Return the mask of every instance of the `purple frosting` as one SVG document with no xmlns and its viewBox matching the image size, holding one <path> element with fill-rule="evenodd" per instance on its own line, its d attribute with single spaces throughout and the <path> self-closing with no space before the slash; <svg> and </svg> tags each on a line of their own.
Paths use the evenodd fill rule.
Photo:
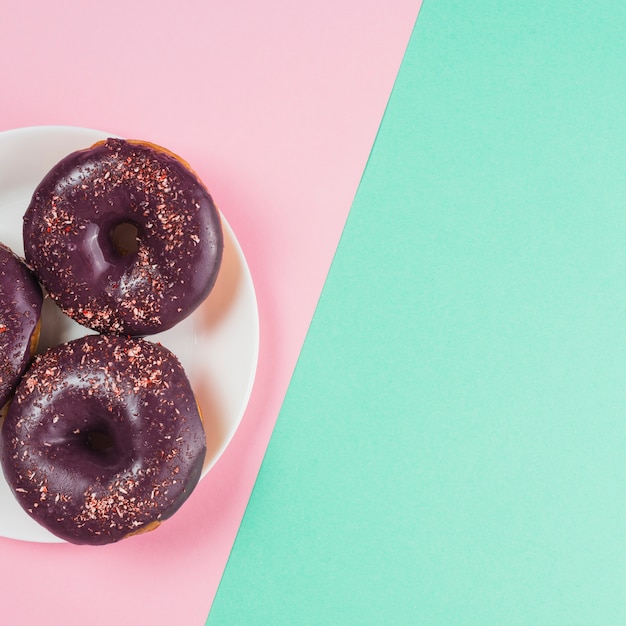
<svg viewBox="0 0 626 626">
<path fill-rule="evenodd" d="M 170 328 L 191 313 L 207 296 L 215 282 L 222 258 L 223 238 L 220 216 L 208 191 L 186 164 L 167 151 L 139 142 L 111 139 L 90 148 L 70 154 L 51 170 L 37 188 L 24 217 L 23 233 L 26 259 L 46 289 L 63 311 L 82 325 L 104 333 L 135 335 L 153 334 Z M 131 241 L 120 244 L 120 231 Z"/>
<path fill-rule="evenodd" d="M 199 411 L 187 377 L 175 356 L 162 346 L 140 339 L 93 335 L 51 348 L 38 356 L 17 389 L 8 411 L 0 437 L 0 456 L 6 479 L 21 506 L 37 521 L 57 536 L 72 543 L 98 545 L 117 541 L 131 534 L 147 530 L 173 514 L 188 497 L 200 478 L 206 451 L 206 439 Z"/>
<path fill-rule="evenodd" d="M 0 243 L 0 409 L 7 402 L 18 383 L 31 358 L 34 347 L 33 334 L 37 328 L 41 314 L 42 302 L 42 292 L 35 278 L 26 266 L 9 248 Z"/>
</svg>

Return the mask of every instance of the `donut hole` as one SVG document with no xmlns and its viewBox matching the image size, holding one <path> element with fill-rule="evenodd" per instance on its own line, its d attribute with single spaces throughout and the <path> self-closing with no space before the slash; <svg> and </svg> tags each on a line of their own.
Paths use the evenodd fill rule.
<svg viewBox="0 0 626 626">
<path fill-rule="evenodd" d="M 111 454 L 115 448 L 115 442 L 110 433 L 99 430 L 92 430 L 87 433 L 85 439 L 85 445 L 92 451 L 98 454 L 105 455 Z"/>
<path fill-rule="evenodd" d="M 137 226 L 131 222 L 124 221 L 117 224 L 110 230 L 110 237 L 114 252 L 119 256 L 123 257 L 137 253 L 139 249 L 139 231 Z"/>
<path fill-rule="evenodd" d="M 125 461 L 125 454 L 120 448 L 118 444 L 119 438 L 119 434 L 108 428 L 107 424 L 97 423 L 73 432 L 73 440 L 74 454 L 83 459 L 88 460 L 94 467 L 101 468 L 109 468 L 117 466 Z"/>
</svg>

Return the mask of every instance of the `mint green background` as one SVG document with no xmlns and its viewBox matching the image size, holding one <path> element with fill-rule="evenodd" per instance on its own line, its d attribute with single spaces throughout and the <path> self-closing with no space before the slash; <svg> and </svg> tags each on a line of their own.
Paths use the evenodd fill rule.
<svg viewBox="0 0 626 626">
<path fill-rule="evenodd" d="M 452 0 L 425 0 L 386 114 L 209 619 L 208 625 L 375 624 L 626 624 L 626 6 L 624 2 Z"/>
</svg>

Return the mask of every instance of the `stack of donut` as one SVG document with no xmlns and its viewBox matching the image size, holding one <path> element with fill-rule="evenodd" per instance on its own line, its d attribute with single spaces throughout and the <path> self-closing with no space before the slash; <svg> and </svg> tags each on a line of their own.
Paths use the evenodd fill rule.
<svg viewBox="0 0 626 626">
<path fill-rule="evenodd" d="M 0 456 L 5 478 L 23 509 L 50 532 L 71 543 L 103 545 L 155 528 L 183 505 L 200 478 L 206 452 L 205 428 L 190 383 L 178 359 L 167 348 L 143 338 L 170 328 L 192 313 L 211 291 L 219 271 L 224 246 L 220 216 L 207 189 L 186 163 L 169 151 L 145 142 L 110 139 L 65 157 L 42 179 L 25 214 L 23 227 L 25 262 L 0 245 L 0 405 L 4 414 L 0 436 Z M 97 333 L 51 348 L 35 356 L 42 304 L 41 286 L 67 316 Z"/>
</svg>

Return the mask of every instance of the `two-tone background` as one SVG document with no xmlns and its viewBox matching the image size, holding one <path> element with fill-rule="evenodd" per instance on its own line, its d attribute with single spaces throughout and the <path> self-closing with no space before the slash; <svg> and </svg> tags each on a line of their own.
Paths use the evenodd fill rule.
<svg viewBox="0 0 626 626">
<path fill-rule="evenodd" d="M 38 124 L 76 124 L 156 141 L 186 156 L 208 183 L 246 252 L 258 292 L 262 337 L 259 373 L 248 411 L 234 442 L 180 513 L 156 533 L 101 550 L 0 541 L 0 596 L 7 601 L 9 623 L 174 624 L 265 624 L 620 624 L 626 619 L 625 391 L 626 384 L 626 238 L 625 131 L 626 9 L 622 3 L 425 0 L 417 16 L 419 2 L 318 2 L 314 7 L 276 1 L 196 5 L 141 2 L 88 7 L 71 2 L 7 7 L 0 28 L 0 130 Z"/>
</svg>

